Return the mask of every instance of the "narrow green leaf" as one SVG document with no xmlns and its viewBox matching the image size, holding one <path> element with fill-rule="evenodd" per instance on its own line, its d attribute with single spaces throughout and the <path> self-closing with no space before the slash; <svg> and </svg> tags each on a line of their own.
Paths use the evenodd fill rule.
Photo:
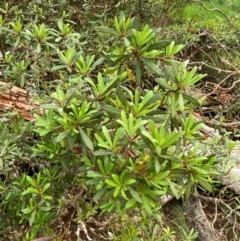
<svg viewBox="0 0 240 241">
<path fill-rule="evenodd" d="M 198 107 L 200 106 L 200 102 L 199 104 L 198 100 L 191 96 L 187 94 L 183 93 L 182 94 L 183 98 L 185 99 L 194 105 Z"/>
<path fill-rule="evenodd" d="M 185 133 L 184 131 L 180 131 L 182 132 L 171 133 L 167 136 L 166 136 L 164 141 L 161 144 L 161 148 L 164 149 L 170 146 L 175 143 L 178 139 L 184 135 Z"/>
<path fill-rule="evenodd" d="M 120 110 L 116 108 L 109 105 L 104 105 L 102 106 L 103 110 L 104 110 L 109 113 L 112 114 L 119 116 L 120 116 L 121 112 Z"/>
<path fill-rule="evenodd" d="M 122 104 L 122 105 L 126 105 L 127 99 L 126 100 L 126 95 L 121 88 L 116 88 L 116 94 Z"/>
<path fill-rule="evenodd" d="M 42 192 L 43 193 L 48 189 L 50 189 L 48 188 L 52 185 L 49 183 L 48 183 L 44 185 Z"/>
<path fill-rule="evenodd" d="M 99 28 L 98 26 L 99 31 L 110 35 L 113 36 L 117 36 L 115 37 L 119 36 L 119 34 L 116 30 L 109 28 L 105 26 L 100 26 Z"/>
<path fill-rule="evenodd" d="M 146 59 L 147 58 L 140 57 L 141 60 L 149 69 L 160 77 L 164 77 L 164 74 L 161 69 L 150 60 Z"/>
<path fill-rule="evenodd" d="M 198 180 L 201 187 L 202 187 L 207 191 L 212 192 L 213 191 L 212 186 L 209 182 L 209 181 L 199 176 L 198 175 L 197 180 Z"/>
<path fill-rule="evenodd" d="M 162 41 L 156 42 L 150 45 L 149 46 L 147 50 L 148 51 L 154 50 L 158 50 L 166 48 L 171 42 L 172 41 L 166 40 L 164 41 Z"/>
<path fill-rule="evenodd" d="M 31 214 L 29 221 L 29 225 L 32 226 L 33 222 L 34 222 L 37 210 L 35 208 Z"/>
<path fill-rule="evenodd" d="M 150 214 L 152 214 L 152 210 L 150 205 L 149 204 L 148 200 L 143 194 L 142 196 L 142 201 L 144 209 Z"/>
<path fill-rule="evenodd" d="M 36 186 L 36 181 L 29 176 L 26 176 L 27 181 L 33 186 Z"/>
<path fill-rule="evenodd" d="M 116 197 L 118 196 L 121 189 L 121 186 L 116 186 L 113 196 Z"/>
<path fill-rule="evenodd" d="M 67 68 L 67 66 L 65 65 L 56 65 L 52 67 L 51 70 L 51 71 L 55 71 L 65 68 Z"/>
<path fill-rule="evenodd" d="M 24 191 L 20 194 L 22 195 L 31 194 L 35 193 L 33 194 L 40 194 L 38 190 L 36 188 L 30 187 L 28 188 L 26 188 L 28 189 Z"/>
<path fill-rule="evenodd" d="M 169 185 L 172 192 L 174 196 L 178 199 L 180 198 L 182 190 L 181 192 L 181 190 L 177 184 L 172 182 L 173 181 L 168 180 Z"/>
<path fill-rule="evenodd" d="M 94 150 L 93 144 L 91 140 L 85 132 L 80 126 L 79 129 L 79 130 L 81 138 L 87 147 L 92 151 Z"/>
<path fill-rule="evenodd" d="M 121 185 L 121 182 L 119 176 L 115 174 L 112 174 L 112 177 L 117 184 Z"/>
<path fill-rule="evenodd" d="M 87 177 L 91 177 L 96 178 L 102 177 L 102 174 L 97 172 L 91 172 L 87 174 Z"/>
<path fill-rule="evenodd" d="M 112 140 L 110 135 L 106 127 L 104 125 L 102 128 L 102 131 L 104 135 L 107 140 L 107 141 L 111 147 L 112 146 L 113 146 Z"/>
<path fill-rule="evenodd" d="M 98 156 L 106 156 L 113 155 L 115 154 L 111 151 L 108 151 L 101 149 L 96 151 L 95 152 L 94 150 L 93 155 Z"/>
<path fill-rule="evenodd" d="M 160 173 L 159 172 L 161 168 L 161 166 L 158 160 L 156 160 L 155 163 L 155 169 L 156 173 Z"/>
<path fill-rule="evenodd" d="M 182 93 L 179 93 L 178 98 L 178 102 L 180 111 L 184 111 L 184 102 Z"/>
<path fill-rule="evenodd" d="M 190 197 L 193 192 L 192 191 L 192 187 L 193 185 L 190 177 L 189 177 L 187 182 L 186 185 L 185 190 L 186 188 L 185 193 L 185 195 L 187 199 Z"/>
<path fill-rule="evenodd" d="M 136 180 L 134 179 L 127 179 L 124 183 L 124 185 L 130 185 L 136 182 Z"/>
<path fill-rule="evenodd" d="M 123 189 L 122 187 L 120 191 L 122 196 L 125 200 L 129 200 L 128 199 L 125 192 L 124 188 Z"/>
<path fill-rule="evenodd" d="M 70 133 L 72 131 L 67 130 L 63 132 L 58 135 L 54 140 L 55 142 L 59 142 L 66 138 Z"/>
<path fill-rule="evenodd" d="M 97 145 L 104 148 L 109 149 L 111 149 L 109 145 L 106 143 L 105 142 L 96 132 L 95 135 L 94 133 L 96 140 L 97 138 L 98 144 Z"/>
<path fill-rule="evenodd" d="M 115 134 L 113 142 L 114 147 L 116 147 L 117 143 L 120 139 L 120 138 L 124 132 L 124 130 L 121 126 L 120 128 L 118 128 Z"/>
<path fill-rule="evenodd" d="M 117 77 L 119 76 L 115 77 L 111 82 L 110 80 L 110 84 L 109 82 L 107 86 L 101 93 L 98 93 L 102 96 L 108 95 L 115 87 L 120 81 L 121 80 Z"/>
<path fill-rule="evenodd" d="M 141 62 L 139 60 L 138 58 L 136 61 L 136 82 L 139 87 L 141 84 L 141 74 L 142 76 Z"/>
<path fill-rule="evenodd" d="M 106 175 L 106 172 L 103 166 L 102 160 L 100 160 L 98 159 L 97 161 L 99 169 L 100 169 L 100 172 L 104 175 Z"/>
<path fill-rule="evenodd" d="M 114 187 L 120 187 L 118 183 L 114 182 L 113 180 L 107 179 L 105 181 L 105 184 L 106 182 L 109 186 Z"/>
<path fill-rule="evenodd" d="M 142 203 L 142 199 L 139 194 L 139 193 L 133 190 L 132 188 L 128 187 L 129 191 L 131 195 L 137 202 Z"/>
<path fill-rule="evenodd" d="M 136 204 L 136 200 L 133 198 L 132 198 L 126 203 L 125 208 L 125 209 L 129 209 L 135 205 Z"/>
</svg>

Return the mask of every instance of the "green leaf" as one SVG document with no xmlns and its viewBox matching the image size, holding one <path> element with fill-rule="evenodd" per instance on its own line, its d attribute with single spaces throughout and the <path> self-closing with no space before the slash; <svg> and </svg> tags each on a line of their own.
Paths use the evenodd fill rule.
<svg viewBox="0 0 240 241">
<path fill-rule="evenodd" d="M 136 180 L 134 179 L 127 179 L 124 183 L 124 185 L 130 185 L 136 182 Z"/>
<path fill-rule="evenodd" d="M 91 70 L 94 70 L 96 67 L 97 66 L 103 63 L 105 59 L 106 58 L 102 57 L 100 58 L 93 63 L 91 67 Z"/>
<path fill-rule="evenodd" d="M 158 50 L 166 48 L 171 42 L 172 41 L 166 40 L 164 41 L 162 41 L 156 42 L 150 45 L 149 46 L 147 50 L 148 51 L 154 50 Z"/>
<path fill-rule="evenodd" d="M 187 94 L 183 93 L 182 94 L 183 98 L 185 99 L 194 105 L 198 107 L 200 106 L 200 102 L 199 104 L 198 100 L 191 96 Z"/>
<path fill-rule="evenodd" d="M 113 187 L 120 187 L 119 184 L 110 179 L 106 179 L 105 182 L 106 183 L 110 186 Z"/>
<path fill-rule="evenodd" d="M 142 74 L 141 63 L 137 58 L 136 63 L 136 81 L 137 85 L 139 85 L 140 87 L 141 83 L 141 76 Z"/>
<path fill-rule="evenodd" d="M 53 199 L 52 196 L 46 195 L 42 195 L 43 199 L 48 200 L 52 200 Z M 48 207 L 51 208 L 52 210 L 52 207 Z"/>
<path fill-rule="evenodd" d="M 136 204 L 136 200 L 133 198 L 132 198 L 126 203 L 125 208 L 125 209 L 129 209 L 135 205 Z"/>
<path fill-rule="evenodd" d="M 94 134 L 96 139 L 97 139 L 98 143 L 98 146 L 108 149 L 111 149 L 107 143 L 105 143 L 105 141 L 96 133 Z"/>
<path fill-rule="evenodd" d="M 108 95 L 115 87 L 120 81 L 120 80 L 118 76 L 116 77 L 111 81 L 110 81 L 105 89 L 100 93 L 98 93 L 102 96 Z"/>
<path fill-rule="evenodd" d="M 116 94 L 122 104 L 122 105 L 126 105 L 127 102 L 126 95 L 121 88 L 116 88 Z"/>
<path fill-rule="evenodd" d="M 29 176 L 26 176 L 27 181 L 33 186 L 36 186 L 36 181 Z"/>
<path fill-rule="evenodd" d="M 93 144 L 91 140 L 81 127 L 79 127 L 79 130 L 81 138 L 87 147 L 92 151 L 94 150 Z"/>
<path fill-rule="evenodd" d="M 152 143 L 157 143 L 157 140 L 147 131 L 142 131 L 141 134 L 148 138 Z"/>
<path fill-rule="evenodd" d="M 44 185 L 42 192 L 43 193 L 48 189 L 50 189 L 48 188 L 52 185 L 49 183 L 48 183 Z"/>
<path fill-rule="evenodd" d="M 167 57 L 171 57 L 173 50 L 172 52 L 175 43 L 173 40 L 166 48 L 166 55 Z"/>
<path fill-rule="evenodd" d="M 111 147 L 112 145 L 113 147 L 113 143 L 110 135 L 106 127 L 104 125 L 102 128 L 102 131 L 104 135 L 107 140 L 107 141 Z"/>
<path fill-rule="evenodd" d="M 26 208 L 21 210 L 24 214 L 28 214 L 32 212 L 34 209 L 34 207 L 30 207 L 32 208 Z"/>
<path fill-rule="evenodd" d="M 212 186 L 207 179 L 203 178 L 199 176 L 198 175 L 197 180 L 198 180 L 201 187 L 202 187 L 207 191 L 212 192 L 213 191 Z"/>
<path fill-rule="evenodd" d="M 175 183 L 171 181 L 168 179 L 167 180 L 168 182 L 171 190 L 174 196 L 178 199 L 181 197 L 181 189 L 179 189 L 179 186 Z"/>
<path fill-rule="evenodd" d="M 98 201 L 105 195 L 107 191 L 107 187 L 106 186 L 104 187 L 100 190 L 94 195 L 93 200 L 97 202 Z"/>
<path fill-rule="evenodd" d="M 40 106 L 41 109 L 50 110 L 50 109 L 54 110 L 59 109 L 59 105 L 53 104 L 44 104 Z"/>
<path fill-rule="evenodd" d="M 130 131 L 131 133 L 129 126 L 130 128 L 130 116 L 128 121 L 126 114 L 124 110 L 122 110 L 121 113 L 121 120 L 117 120 L 115 121 L 122 125 L 129 136 L 130 136 Z"/>
<path fill-rule="evenodd" d="M 102 149 L 95 151 L 93 153 L 94 156 L 106 156 L 113 155 L 115 154 L 111 151 L 107 151 Z"/>
<path fill-rule="evenodd" d="M 102 177 L 102 174 L 95 172 L 91 172 L 87 174 L 87 177 L 98 178 Z"/>
<path fill-rule="evenodd" d="M 178 100 L 179 107 L 180 111 L 184 111 L 184 102 L 182 93 L 179 93 Z"/>
<path fill-rule="evenodd" d="M 175 143 L 178 139 L 184 135 L 185 133 L 184 131 L 180 131 L 182 132 L 171 133 L 167 136 L 165 138 L 161 143 L 161 148 L 164 149 L 170 146 Z"/>
<path fill-rule="evenodd" d="M 155 169 L 156 173 L 160 173 L 159 172 L 161 168 L 161 166 L 158 160 L 156 160 L 155 163 Z"/>
<path fill-rule="evenodd" d="M 109 105 L 104 105 L 103 104 L 102 109 L 111 114 L 113 114 L 119 116 L 121 115 L 121 111 L 118 109 Z"/>
<path fill-rule="evenodd" d="M 28 188 L 26 189 L 28 190 L 23 191 L 21 195 L 31 194 L 35 193 L 33 194 L 40 194 L 38 190 L 36 188 L 30 187 Z"/>
<path fill-rule="evenodd" d="M 129 191 L 131 195 L 137 202 L 142 203 L 142 199 L 139 194 L 139 193 L 133 190 L 132 188 L 128 187 Z"/>
<path fill-rule="evenodd" d="M 120 127 L 121 128 L 118 128 L 115 134 L 113 142 L 114 147 L 116 147 L 117 143 L 120 139 L 122 135 L 124 132 L 124 128 Z"/>
<path fill-rule="evenodd" d="M 29 225 L 32 226 L 33 222 L 34 222 L 37 210 L 36 209 L 34 210 L 33 211 L 31 214 L 29 221 Z"/>
<path fill-rule="evenodd" d="M 54 140 L 55 142 L 59 142 L 66 138 L 70 133 L 72 131 L 66 130 L 68 131 L 65 131 L 59 134 Z"/>
<path fill-rule="evenodd" d="M 123 189 L 122 187 L 120 191 L 122 196 L 125 200 L 129 200 L 128 199 L 125 192 L 124 188 Z"/>
<path fill-rule="evenodd" d="M 144 196 L 146 195 L 142 195 L 142 203 L 145 210 L 150 214 L 152 214 L 152 210 L 150 205 L 149 204 L 148 199 Z"/>
<path fill-rule="evenodd" d="M 105 26 L 100 26 L 99 28 L 98 26 L 99 31 L 110 35 L 113 36 L 117 36 L 115 37 L 119 36 L 119 34 L 116 30 L 109 28 Z"/>
<path fill-rule="evenodd" d="M 116 197 L 118 196 L 121 189 L 121 186 L 116 186 L 116 188 L 115 188 L 113 196 Z"/>
<path fill-rule="evenodd" d="M 164 74 L 160 68 L 151 61 L 145 58 L 141 57 L 140 58 L 141 60 L 149 69 L 160 77 L 164 77 Z"/>
<path fill-rule="evenodd" d="M 192 188 L 193 184 L 190 177 L 189 177 L 187 182 L 186 185 L 185 190 L 186 188 L 185 195 L 187 199 L 191 196 L 192 192 Z"/>
<path fill-rule="evenodd" d="M 121 185 L 121 182 L 119 176 L 115 174 L 112 174 L 112 177 L 117 184 L 120 185 Z"/>
<path fill-rule="evenodd" d="M 51 70 L 51 71 L 55 71 L 65 68 L 67 68 L 67 66 L 65 65 L 56 65 L 52 67 Z"/>
<path fill-rule="evenodd" d="M 102 160 L 98 159 L 97 161 L 98 165 L 99 168 L 101 173 L 104 175 L 106 175 L 106 172 L 103 166 Z"/>
<path fill-rule="evenodd" d="M 48 122 L 43 119 L 43 118 L 36 114 L 34 114 L 34 116 L 37 121 L 36 125 L 39 126 L 43 126 L 44 127 L 48 126 Z"/>
</svg>

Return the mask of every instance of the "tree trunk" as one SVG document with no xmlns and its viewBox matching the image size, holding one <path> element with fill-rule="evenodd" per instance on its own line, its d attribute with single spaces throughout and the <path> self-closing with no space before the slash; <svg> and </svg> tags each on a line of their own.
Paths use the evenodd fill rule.
<svg viewBox="0 0 240 241">
<path fill-rule="evenodd" d="M 189 199 L 184 202 L 184 208 L 186 212 L 188 220 L 193 227 L 198 233 L 198 241 L 214 241 L 218 240 L 218 239 L 215 234 L 214 230 L 211 225 L 206 216 L 204 212 L 199 198 L 195 196 L 191 196 Z"/>
</svg>

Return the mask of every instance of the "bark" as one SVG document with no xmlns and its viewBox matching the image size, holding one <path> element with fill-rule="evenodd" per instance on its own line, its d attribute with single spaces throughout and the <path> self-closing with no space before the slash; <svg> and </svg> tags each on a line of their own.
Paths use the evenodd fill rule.
<svg viewBox="0 0 240 241">
<path fill-rule="evenodd" d="M 24 117 L 24 119 L 29 121 L 35 119 L 33 115 L 31 113 L 34 108 L 38 108 L 40 103 L 34 102 L 30 94 L 25 90 L 15 86 L 11 87 L 7 83 L 3 82 L 0 81 L 0 113 L 6 113 L 16 111 L 22 116 Z"/>
<path fill-rule="evenodd" d="M 198 233 L 198 241 L 215 241 L 219 239 L 215 236 L 215 232 L 207 218 L 205 213 L 204 212 L 199 198 L 195 196 L 191 196 L 188 200 L 184 202 L 184 208 L 187 215 L 187 217 L 190 223 L 193 227 Z"/>
</svg>

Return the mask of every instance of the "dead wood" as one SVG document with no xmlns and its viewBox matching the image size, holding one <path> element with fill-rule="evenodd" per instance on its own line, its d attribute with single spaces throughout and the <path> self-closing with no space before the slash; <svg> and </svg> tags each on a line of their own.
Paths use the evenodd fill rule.
<svg viewBox="0 0 240 241">
<path fill-rule="evenodd" d="M 23 89 L 15 86 L 10 86 L 9 84 L 0 81 L 0 113 L 6 113 L 15 111 L 19 113 L 19 115 L 23 116 L 25 120 L 30 121 L 34 119 L 33 115 L 31 113 L 34 108 L 38 108 L 40 104 L 33 100 L 30 93 Z"/>
<path fill-rule="evenodd" d="M 202 205 L 199 198 L 195 196 L 191 196 L 188 200 L 185 201 L 183 205 L 189 221 L 194 228 L 198 233 L 198 241 L 214 241 L 218 240 L 218 239 L 215 232 L 207 218 L 206 215 L 203 210 Z"/>
</svg>

